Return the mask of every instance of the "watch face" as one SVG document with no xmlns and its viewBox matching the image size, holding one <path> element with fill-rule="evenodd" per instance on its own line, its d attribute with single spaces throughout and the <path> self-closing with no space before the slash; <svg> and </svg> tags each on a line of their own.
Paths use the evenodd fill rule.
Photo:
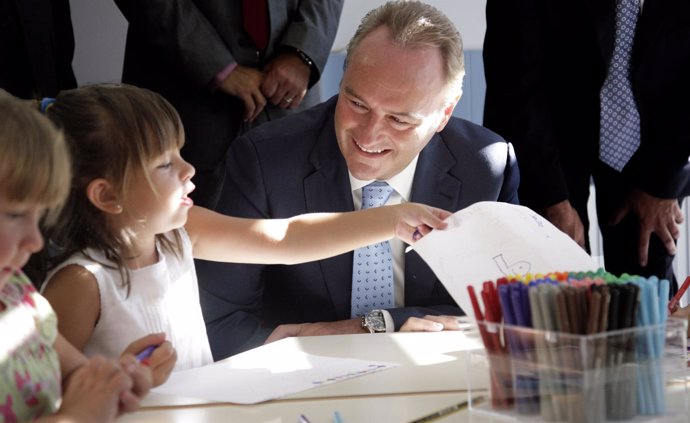
<svg viewBox="0 0 690 423">
<path fill-rule="evenodd" d="M 375 332 L 385 332 L 386 330 L 385 320 L 383 314 L 380 310 L 374 310 L 366 314 L 365 319 L 365 325 L 370 331 Z"/>
</svg>

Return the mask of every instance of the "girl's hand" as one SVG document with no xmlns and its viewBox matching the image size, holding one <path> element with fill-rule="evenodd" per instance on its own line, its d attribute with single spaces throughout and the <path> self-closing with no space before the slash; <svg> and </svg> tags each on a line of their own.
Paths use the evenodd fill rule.
<svg viewBox="0 0 690 423">
<path fill-rule="evenodd" d="M 122 356 L 129 354 L 136 356 L 150 346 L 155 346 L 155 348 L 149 357 L 142 360 L 141 363 L 149 367 L 152 373 L 154 387 L 162 384 L 167 380 L 175 365 L 177 357 L 176 352 L 171 343 L 165 340 L 165 333 L 157 333 L 148 335 L 132 342 L 123 352 Z"/>
<path fill-rule="evenodd" d="M 119 405 L 121 400 L 126 403 L 128 412 L 139 407 L 138 399 L 130 392 L 134 384 L 132 379 L 117 362 L 100 357 L 94 357 L 71 374 L 63 393 L 62 402 L 57 414 L 71 422 L 112 422 L 119 413 Z"/>
<path fill-rule="evenodd" d="M 395 206 L 397 214 L 396 228 L 395 229 L 396 237 L 409 244 L 413 244 L 427 234 L 433 229 L 444 229 L 448 226 L 445 220 L 453 214 L 441 209 L 417 203 L 405 203 Z"/>
<path fill-rule="evenodd" d="M 120 367 L 129 375 L 132 380 L 133 385 L 130 393 L 123 394 L 120 399 L 120 414 L 133 411 L 137 409 L 140 401 L 148 394 L 153 382 L 152 370 L 147 366 L 140 363 L 132 354 L 124 354 L 120 359 Z"/>
</svg>

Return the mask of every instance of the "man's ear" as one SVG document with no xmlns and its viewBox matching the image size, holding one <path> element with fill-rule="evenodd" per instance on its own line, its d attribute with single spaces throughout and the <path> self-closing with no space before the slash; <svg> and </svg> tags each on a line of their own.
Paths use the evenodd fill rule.
<svg viewBox="0 0 690 423">
<path fill-rule="evenodd" d="M 103 178 L 97 178 L 89 183 L 86 188 L 86 195 L 90 202 L 97 208 L 107 213 L 118 214 L 123 211 L 121 201 L 117 195 L 113 186 L 109 181 Z"/>
<path fill-rule="evenodd" d="M 455 108 L 461 96 L 461 93 L 454 98 L 448 101 L 444 107 L 442 117 L 437 128 L 436 132 L 439 132 L 443 130 L 452 116 Z"/>
</svg>

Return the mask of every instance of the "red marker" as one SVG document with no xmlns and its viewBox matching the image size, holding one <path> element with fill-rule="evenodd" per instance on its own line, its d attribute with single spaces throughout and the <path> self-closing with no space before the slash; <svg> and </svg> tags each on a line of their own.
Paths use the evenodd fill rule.
<svg viewBox="0 0 690 423">
<path fill-rule="evenodd" d="M 678 291 L 670 301 L 668 305 L 669 314 L 673 314 L 678 308 L 680 300 L 690 285 L 690 276 L 688 276 L 683 283 Z"/>
</svg>

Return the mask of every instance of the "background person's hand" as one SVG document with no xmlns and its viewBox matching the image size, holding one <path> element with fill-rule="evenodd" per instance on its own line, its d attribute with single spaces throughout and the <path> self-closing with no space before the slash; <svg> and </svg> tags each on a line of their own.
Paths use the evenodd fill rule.
<svg viewBox="0 0 690 423">
<path fill-rule="evenodd" d="M 261 90 L 264 96 L 274 105 L 285 109 L 294 109 L 298 107 L 306 94 L 311 70 L 295 53 L 287 52 L 279 55 L 272 60 L 265 66 L 263 70 L 266 76 L 261 85 Z"/>
<path fill-rule="evenodd" d="M 565 200 L 551 206 L 544 208 L 543 213 L 545 218 L 560 230 L 569 236 L 579 245 L 583 248 L 585 248 L 585 239 L 584 226 L 577 212 L 568 200 Z"/>
<path fill-rule="evenodd" d="M 610 224 L 616 226 L 628 213 L 632 212 L 637 216 L 639 224 L 639 235 L 638 252 L 639 262 L 642 267 L 647 266 L 650 236 L 653 232 L 659 237 L 670 255 L 676 255 L 676 246 L 675 241 L 680 237 L 680 229 L 678 225 L 682 223 L 684 219 L 677 200 L 658 198 L 639 190 L 634 190 L 624 204 L 612 218 Z"/>
<path fill-rule="evenodd" d="M 266 99 L 260 88 L 265 76 L 261 71 L 253 68 L 237 65 L 223 81 L 219 84 L 218 88 L 227 94 L 237 97 L 244 103 L 245 109 L 245 113 L 243 117 L 244 121 L 253 121 L 265 107 L 266 103 Z"/>
</svg>

